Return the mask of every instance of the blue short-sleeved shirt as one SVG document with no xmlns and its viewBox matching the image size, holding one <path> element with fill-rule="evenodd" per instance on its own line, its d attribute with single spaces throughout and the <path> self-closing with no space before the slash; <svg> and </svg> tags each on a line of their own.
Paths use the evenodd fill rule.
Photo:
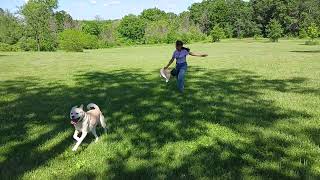
<svg viewBox="0 0 320 180">
<path fill-rule="evenodd" d="M 186 56 L 190 54 L 189 53 L 187 50 L 183 49 L 184 50 L 178 51 L 179 50 L 174 51 L 172 58 L 176 59 L 176 63 L 178 64 L 185 63 L 186 61 Z"/>
</svg>

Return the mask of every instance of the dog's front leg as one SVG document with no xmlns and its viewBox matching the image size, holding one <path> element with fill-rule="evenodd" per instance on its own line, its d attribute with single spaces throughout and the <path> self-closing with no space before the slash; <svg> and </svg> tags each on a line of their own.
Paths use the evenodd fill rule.
<svg viewBox="0 0 320 180">
<path fill-rule="evenodd" d="M 82 132 L 82 135 L 81 136 L 74 147 L 73 147 L 72 151 L 76 151 L 79 146 L 82 142 L 88 133 L 86 132 Z"/>
<path fill-rule="evenodd" d="M 73 137 L 76 141 L 79 141 L 80 138 L 78 137 L 79 133 L 79 131 L 75 130 Z"/>
</svg>

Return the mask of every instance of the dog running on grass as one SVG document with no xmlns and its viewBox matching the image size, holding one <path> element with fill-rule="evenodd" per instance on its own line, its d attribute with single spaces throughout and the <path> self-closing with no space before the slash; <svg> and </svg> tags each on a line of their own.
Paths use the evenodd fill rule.
<svg viewBox="0 0 320 180">
<path fill-rule="evenodd" d="M 87 105 L 88 112 L 85 112 L 82 105 L 79 107 L 76 106 L 72 108 L 70 114 L 71 124 L 75 126 L 75 131 L 73 137 L 77 142 L 73 148 L 72 151 L 76 151 L 79 146 L 90 131 L 95 137 L 95 142 L 97 142 L 99 138 L 98 137 L 96 133 L 96 128 L 99 123 L 104 129 L 106 133 L 107 128 L 106 124 L 105 119 L 99 107 L 95 104 L 91 103 L 91 104 Z M 81 133 L 81 137 L 78 137 L 79 133 Z"/>
</svg>

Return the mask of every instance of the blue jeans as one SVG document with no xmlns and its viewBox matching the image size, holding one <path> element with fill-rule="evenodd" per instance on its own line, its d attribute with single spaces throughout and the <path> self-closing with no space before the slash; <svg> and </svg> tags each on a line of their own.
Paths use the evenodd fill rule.
<svg viewBox="0 0 320 180">
<path fill-rule="evenodd" d="M 187 70 L 187 63 L 183 63 L 179 64 L 176 64 L 177 76 L 177 82 L 178 90 L 181 92 L 185 91 L 184 90 L 184 82 L 185 74 Z"/>
</svg>

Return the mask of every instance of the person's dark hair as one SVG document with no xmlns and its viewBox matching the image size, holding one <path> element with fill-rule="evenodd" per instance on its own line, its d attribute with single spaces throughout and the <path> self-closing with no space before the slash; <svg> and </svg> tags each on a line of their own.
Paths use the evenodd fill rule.
<svg viewBox="0 0 320 180">
<path fill-rule="evenodd" d="M 182 49 L 187 51 L 190 52 L 190 49 L 186 47 L 183 46 L 184 44 L 181 40 L 177 40 L 176 42 L 176 46 L 182 46 Z"/>
</svg>

